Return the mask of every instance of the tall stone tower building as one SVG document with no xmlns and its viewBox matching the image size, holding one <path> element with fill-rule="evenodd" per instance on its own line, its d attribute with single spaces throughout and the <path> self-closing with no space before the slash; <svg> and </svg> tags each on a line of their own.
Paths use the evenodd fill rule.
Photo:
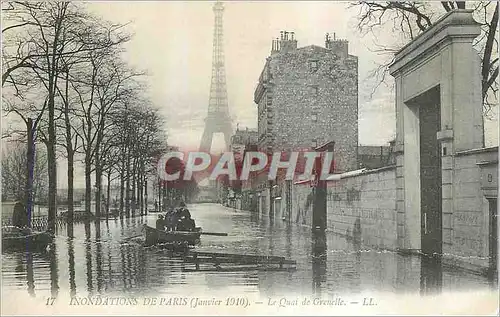
<svg viewBox="0 0 500 317">
<path fill-rule="evenodd" d="M 298 48 L 294 33 L 283 31 L 280 37 L 272 41 L 272 49 L 260 76 L 254 95 L 254 101 L 258 106 L 258 144 L 260 149 L 274 151 L 313 148 L 330 141 L 335 141 L 335 157 L 337 172 L 357 169 L 358 120 L 358 64 L 357 57 L 348 54 L 348 42 L 326 35 L 324 47 L 314 45 Z"/>
</svg>

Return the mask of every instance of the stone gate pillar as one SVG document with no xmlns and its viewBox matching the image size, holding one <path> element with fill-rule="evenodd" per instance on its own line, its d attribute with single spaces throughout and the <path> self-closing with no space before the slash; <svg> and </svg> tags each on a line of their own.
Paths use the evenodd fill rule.
<svg viewBox="0 0 500 317">
<path fill-rule="evenodd" d="M 440 117 L 434 126 L 438 127 L 436 133 L 432 132 L 440 162 L 440 182 L 442 203 L 440 213 L 442 224 L 441 244 L 446 244 L 450 238 L 451 222 L 451 214 L 453 210 L 453 178 L 454 152 L 483 147 L 482 106 L 481 82 L 479 56 L 472 46 L 472 42 L 480 33 L 480 25 L 472 18 L 472 10 L 454 10 L 445 15 L 431 27 L 399 51 L 395 56 L 395 61 L 390 67 L 390 72 L 396 83 L 396 141 L 395 150 L 396 154 L 397 216 L 397 232 L 399 248 L 403 250 L 421 250 L 422 234 L 427 228 L 421 209 L 423 188 L 421 188 L 421 146 L 420 142 L 423 131 L 421 119 L 432 105 L 434 113 Z"/>
</svg>

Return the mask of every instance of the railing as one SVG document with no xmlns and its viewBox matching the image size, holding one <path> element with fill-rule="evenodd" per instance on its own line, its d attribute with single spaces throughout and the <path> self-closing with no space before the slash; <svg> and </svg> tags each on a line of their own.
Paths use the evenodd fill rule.
<svg viewBox="0 0 500 317">
<path fill-rule="evenodd" d="M 47 230 L 48 226 L 48 216 L 33 216 L 31 222 L 31 228 L 34 230 L 39 231 L 43 231 Z M 12 226 L 12 219 L 8 218 L 2 218 L 2 227 L 7 226 Z M 56 220 L 56 226 L 61 226 L 66 224 L 66 219 L 65 219 L 61 217 L 57 217 Z"/>
<path fill-rule="evenodd" d="M 48 216 L 45 215 L 41 216 L 32 216 L 31 225 L 31 229 L 38 231 L 43 231 L 47 230 L 49 221 L 48 220 Z M 86 221 L 95 220 L 95 216 L 91 215 L 92 216 L 82 213 L 75 213 L 73 217 L 73 222 L 74 224 L 78 223 L 82 223 Z M 67 218 L 64 216 L 56 216 L 55 223 L 57 227 L 63 226 L 67 225 Z M 2 218 L 2 227 L 7 226 L 12 226 L 12 218 Z M 101 220 L 105 220 L 105 215 L 102 215 Z M 140 216 L 140 212 L 139 214 L 135 216 Z"/>
</svg>

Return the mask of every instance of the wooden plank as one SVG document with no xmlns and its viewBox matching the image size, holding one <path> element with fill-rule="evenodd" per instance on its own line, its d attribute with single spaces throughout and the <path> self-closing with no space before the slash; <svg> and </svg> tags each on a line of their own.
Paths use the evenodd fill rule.
<svg viewBox="0 0 500 317">
<path fill-rule="evenodd" d="M 296 265 L 296 260 L 277 259 L 279 260 L 273 259 L 257 258 L 249 259 L 239 258 L 241 259 L 235 258 L 227 258 L 222 257 L 222 258 L 216 257 L 218 258 L 208 257 L 203 257 L 197 256 L 199 257 L 186 257 L 183 261 L 188 262 L 197 263 L 195 262 L 204 263 L 232 263 L 255 264 L 262 263 L 275 264 L 292 265 Z"/>
<path fill-rule="evenodd" d="M 228 236 L 228 233 L 212 232 L 205 232 L 201 231 L 200 234 L 204 235 L 219 236 Z"/>
<path fill-rule="evenodd" d="M 252 255 L 242 254 L 219 253 L 207 252 L 197 251 L 193 251 L 192 254 L 196 254 L 199 256 L 210 256 L 210 257 L 214 256 L 218 258 L 238 258 L 259 259 L 273 259 L 277 261 L 278 260 L 285 260 L 285 257 L 275 256 Z"/>
<path fill-rule="evenodd" d="M 255 267 L 230 267 L 208 268 L 195 269 L 183 268 L 182 271 L 185 272 L 228 272 L 249 271 L 286 271 L 290 272 L 292 271 L 296 271 L 296 268 L 294 267 L 281 268 L 277 267 L 257 267 L 253 266 Z"/>
</svg>

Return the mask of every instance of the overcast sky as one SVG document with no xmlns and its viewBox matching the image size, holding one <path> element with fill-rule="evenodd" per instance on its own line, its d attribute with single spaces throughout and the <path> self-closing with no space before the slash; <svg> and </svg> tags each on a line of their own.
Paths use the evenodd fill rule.
<svg viewBox="0 0 500 317">
<path fill-rule="evenodd" d="M 253 91 L 271 47 L 271 40 L 279 35 L 280 30 L 295 31 L 299 47 L 313 44 L 324 46 L 325 32 L 336 33 L 337 37 L 348 39 L 350 54 L 359 56 L 360 83 L 359 87 L 360 129 L 359 139 L 362 144 L 385 144 L 394 134 L 394 106 L 389 91 L 381 91 L 370 101 L 368 94 L 370 90 L 365 80 L 369 71 L 373 69 L 377 55 L 371 52 L 373 38 L 361 38 L 355 29 L 357 9 L 347 9 L 348 4 L 340 2 L 263 2 L 225 1 L 224 24 L 224 45 L 226 61 L 227 85 L 230 113 L 234 120 L 233 126 L 257 128 L 256 106 L 253 102 Z M 130 21 L 130 30 L 135 34 L 133 40 L 128 44 L 126 58 L 133 65 L 148 70 L 151 95 L 155 104 L 160 105 L 168 120 L 169 143 L 189 148 L 198 148 L 208 105 L 211 72 L 213 29 L 213 2 L 198 1 L 188 2 L 138 2 L 102 2 L 89 4 L 90 8 L 105 19 L 123 23 Z M 214 147 L 219 148 L 224 144 L 220 134 L 214 141 Z"/>
<path fill-rule="evenodd" d="M 256 107 L 253 101 L 253 94 L 259 75 L 270 52 L 272 39 L 278 37 L 281 30 L 294 31 L 299 47 L 313 44 L 323 46 L 325 34 L 335 32 L 337 37 L 347 39 L 349 43 L 349 53 L 359 57 L 359 144 L 384 145 L 395 136 L 394 92 L 382 85 L 372 97 L 371 93 L 374 83 L 368 76 L 377 63 L 385 61 L 387 57 L 374 52 L 377 43 L 390 43 L 395 40 L 395 34 L 389 27 L 375 34 L 361 35 L 356 28 L 358 8 L 349 8 L 349 2 L 279 1 L 275 2 L 259 1 L 226 1 L 224 15 L 224 42 L 229 110 L 234 120 L 233 126 L 257 128 Z M 148 72 L 151 98 L 161 109 L 167 119 L 167 129 L 169 136 L 169 143 L 187 149 L 198 149 L 208 106 L 212 60 L 213 22 L 212 1 L 164 1 L 148 2 L 136 1 L 116 2 L 88 2 L 89 9 L 106 20 L 122 23 L 130 22 L 129 29 L 135 36 L 127 45 L 126 59 L 131 64 Z M 488 141 L 498 145 L 498 121 L 489 124 Z M 213 147 L 221 150 L 224 141 L 222 135 L 216 135 Z M 58 174 L 64 185 L 64 172 Z"/>
<path fill-rule="evenodd" d="M 370 34 L 362 37 L 355 27 L 357 21 L 358 9 L 349 9 L 348 2 L 281 1 L 277 2 L 255 1 L 226 1 L 224 16 L 224 42 L 229 110 L 233 120 L 233 129 L 238 122 L 240 127 L 257 128 L 256 107 L 253 101 L 253 94 L 259 75 L 270 52 L 272 39 L 278 37 L 281 30 L 293 31 L 300 47 L 313 44 L 323 46 L 325 33 L 336 33 L 337 37 L 349 40 L 349 53 L 358 56 L 359 66 L 359 143 L 365 145 L 384 145 L 395 136 L 394 92 L 382 86 L 373 97 L 369 96 L 375 81 L 368 79 L 368 74 L 374 69 L 376 64 L 385 61 L 388 56 L 380 56 L 373 51 L 376 43 L 390 43 L 395 40 L 395 33 L 389 27 L 374 35 Z M 148 72 L 149 93 L 153 102 L 161 109 L 166 118 L 169 144 L 180 146 L 185 149 L 198 149 L 208 106 L 212 57 L 213 21 L 212 1 L 158 1 L 154 2 L 138 1 L 87 2 L 88 9 L 106 20 L 119 23 L 130 23 L 127 27 L 134 35 L 126 47 L 125 59 L 132 65 Z M 498 120 L 487 124 L 487 145 L 498 144 Z M 66 172 L 65 163 L 60 162 L 58 171 L 59 187 L 66 187 Z M 223 145 L 222 134 L 214 138 L 214 149 L 221 149 Z M 79 170 L 75 186 L 83 187 L 83 179 Z"/>
</svg>

